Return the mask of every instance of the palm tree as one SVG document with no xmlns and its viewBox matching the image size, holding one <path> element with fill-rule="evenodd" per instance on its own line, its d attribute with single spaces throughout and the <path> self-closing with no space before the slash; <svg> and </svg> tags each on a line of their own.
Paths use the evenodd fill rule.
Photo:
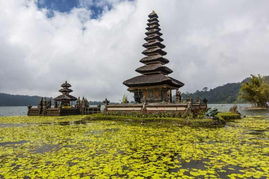
<svg viewBox="0 0 269 179">
<path fill-rule="evenodd" d="M 268 107 L 267 104 L 267 103 L 269 100 L 269 84 L 264 81 L 264 77 L 263 77 L 260 75 L 254 76 L 256 75 L 251 75 L 250 79 L 242 84 L 240 90 L 239 97 L 244 100 L 254 104 L 258 107 Z"/>
</svg>

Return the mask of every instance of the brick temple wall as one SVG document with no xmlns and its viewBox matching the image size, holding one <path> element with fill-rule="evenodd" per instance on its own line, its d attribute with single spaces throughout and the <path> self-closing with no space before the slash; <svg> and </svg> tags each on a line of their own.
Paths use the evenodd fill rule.
<svg viewBox="0 0 269 179">
<path fill-rule="evenodd" d="M 187 109 L 188 108 L 188 104 L 186 103 L 182 104 L 148 104 L 143 106 L 143 104 L 120 104 L 106 105 L 105 112 L 109 113 L 118 112 L 122 112 L 126 113 L 130 112 L 130 113 L 134 112 L 149 113 L 160 113 L 164 112 L 175 113 L 179 113 L 183 114 Z M 205 104 L 191 104 L 191 106 L 192 112 L 197 113 L 198 113 L 207 109 L 207 105 Z"/>
</svg>

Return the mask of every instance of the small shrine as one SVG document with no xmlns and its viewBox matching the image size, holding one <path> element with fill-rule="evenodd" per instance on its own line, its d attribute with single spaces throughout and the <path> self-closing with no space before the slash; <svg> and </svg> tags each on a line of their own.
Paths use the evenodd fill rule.
<svg viewBox="0 0 269 179">
<path fill-rule="evenodd" d="M 59 91 L 59 92 L 63 93 L 55 98 L 54 99 L 54 106 L 52 106 L 52 99 L 42 98 L 41 99 L 38 106 L 36 107 L 28 106 L 28 115 L 31 116 L 54 116 L 73 115 L 100 113 L 100 106 L 92 107 L 90 105 L 87 99 L 83 97 L 82 99 L 73 96 L 69 94 L 74 90 L 70 89 L 71 85 L 66 80 L 61 86 L 62 87 Z M 74 102 L 74 105 L 72 105 L 72 102 Z"/>
<path fill-rule="evenodd" d="M 134 98 L 135 102 L 140 103 L 147 102 L 151 103 L 158 102 L 172 102 L 172 90 L 177 90 L 185 84 L 169 76 L 173 71 L 164 64 L 169 63 L 169 60 L 163 57 L 167 54 L 163 49 L 166 47 L 162 43 L 163 39 L 161 37 L 162 35 L 157 14 L 154 11 L 147 16 L 149 17 L 146 29 L 147 30 L 145 40 L 146 41 L 143 45 L 146 49 L 141 53 L 146 56 L 139 61 L 145 65 L 136 69 L 136 72 L 140 73 L 141 75 L 134 77 L 123 82 L 123 84 L 127 86 L 129 91 L 134 93 Z"/>
<path fill-rule="evenodd" d="M 62 93 L 62 95 L 60 95 L 55 98 L 54 99 L 56 106 L 58 106 L 58 102 L 59 102 L 61 107 L 69 107 L 71 103 L 71 101 L 76 101 L 77 99 L 77 98 L 69 94 L 70 93 L 74 91 L 72 89 L 68 89 L 72 86 L 66 81 L 65 80 L 65 84 L 64 82 L 61 86 L 63 88 L 58 91 Z"/>
</svg>

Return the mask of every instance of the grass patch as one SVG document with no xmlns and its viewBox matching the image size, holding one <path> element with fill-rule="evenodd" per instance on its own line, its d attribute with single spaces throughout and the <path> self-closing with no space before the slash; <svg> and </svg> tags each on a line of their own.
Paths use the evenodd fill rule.
<svg viewBox="0 0 269 179">
<path fill-rule="evenodd" d="M 127 116 L 117 115 L 113 115 L 98 113 L 100 114 L 93 114 L 85 117 L 84 119 L 91 120 L 112 120 L 121 121 L 136 122 L 140 123 L 155 122 L 170 124 L 176 124 L 184 126 L 199 127 L 220 127 L 225 125 L 225 123 L 223 120 L 203 119 L 190 119 L 186 118 L 168 117 L 139 117 L 131 116 L 125 115 Z"/>
<path fill-rule="evenodd" d="M 43 123 L 60 122 L 77 121 L 82 119 L 86 116 L 84 115 L 75 115 L 73 116 L 8 116 L 0 117 L 0 123 L 17 123 L 15 124 L 24 123 Z"/>
<path fill-rule="evenodd" d="M 237 119 L 241 119 L 241 114 L 229 112 L 221 112 L 219 113 L 215 116 L 219 119 L 221 119 L 227 121 Z"/>
</svg>

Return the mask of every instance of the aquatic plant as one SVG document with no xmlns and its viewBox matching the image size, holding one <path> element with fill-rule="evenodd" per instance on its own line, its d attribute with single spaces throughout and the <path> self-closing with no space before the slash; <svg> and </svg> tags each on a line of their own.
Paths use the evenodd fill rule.
<svg viewBox="0 0 269 179">
<path fill-rule="evenodd" d="M 240 119 L 241 118 L 241 114 L 239 113 L 226 112 L 223 112 L 219 113 L 215 116 L 219 119 L 222 119 L 227 121 L 228 120 Z"/>
<path fill-rule="evenodd" d="M 70 117 L 6 117 L 0 118 L 0 178 L 46 178 L 50 177 L 97 178 L 143 178 L 147 177 L 158 178 L 196 178 L 265 178 L 269 177 L 269 120 L 261 117 L 246 118 L 227 123 L 226 127 L 218 128 L 192 127 L 173 122 L 169 123 L 157 121 L 142 123 L 124 120 L 120 121 L 112 120 L 92 120 L 87 116 L 72 116 Z"/>
</svg>

